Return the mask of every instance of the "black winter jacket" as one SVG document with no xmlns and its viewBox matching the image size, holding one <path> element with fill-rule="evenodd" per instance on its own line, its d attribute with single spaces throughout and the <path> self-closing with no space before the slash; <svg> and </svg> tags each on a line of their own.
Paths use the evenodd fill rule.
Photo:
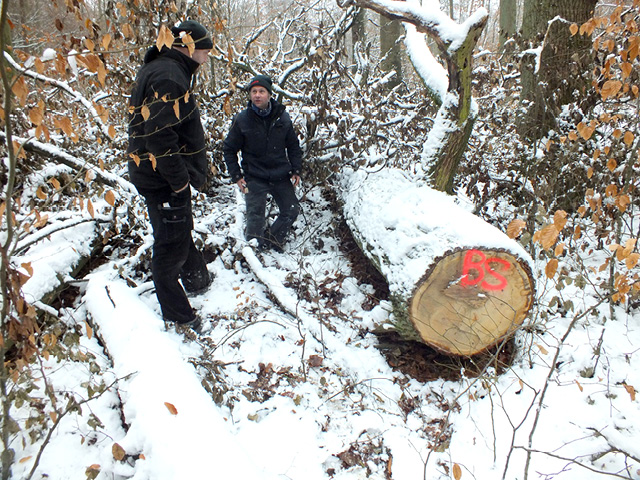
<svg viewBox="0 0 640 480">
<path fill-rule="evenodd" d="M 161 52 L 154 46 L 148 50 L 145 56 L 144 64 L 138 73 L 130 101 L 129 145 L 126 154 L 135 154 L 141 159 L 138 166 L 130 156 L 128 166 L 131 181 L 142 195 L 149 195 L 170 188 L 175 191 L 189 183 L 199 189 L 206 181 L 207 163 L 205 138 L 195 97 L 190 92 L 192 77 L 198 67 L 198 63 L 178 51 L 164 47 Z M 155 157 L 157 164 L 154 171 L 149 153 Z"/>
<path fill-rule="evenodd" d="M 300 175 L 302 162 L 302 153 L 296 133 L 289 115 L 281 104 L 271 98 L 272 112 L 267 118 L 261 118 L 251 107 L 251 101 L 246 109 L 237 114 L 233 121 L 231 128 L 223 144 L 223 154 L 227 169 L 234 183 L 244 177 L 255 178 L 272 181 L 282 180 L 294 174 Z M 242 151 L 242 159 L 241 168 L 238 163 L 237 151 Z"/>
</svg>

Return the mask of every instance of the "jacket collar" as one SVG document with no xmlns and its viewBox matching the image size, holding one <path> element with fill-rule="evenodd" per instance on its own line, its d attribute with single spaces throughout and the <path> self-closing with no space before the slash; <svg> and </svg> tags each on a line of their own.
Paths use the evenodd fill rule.
<svg viewBox="0 0 640 480">
<path fill-rule="evenodd" d="M 147 50 L 144 59 L 145 64 L 149 63 L 159 58 L 169 58 L 175 61 L 187 69 L 187 70 L 192 76 L 200 65 L 196 61 L 189 57 L 174 49 L 170 49 L 163 46 L 160 52 L 155 45 Z"/>
</svg>

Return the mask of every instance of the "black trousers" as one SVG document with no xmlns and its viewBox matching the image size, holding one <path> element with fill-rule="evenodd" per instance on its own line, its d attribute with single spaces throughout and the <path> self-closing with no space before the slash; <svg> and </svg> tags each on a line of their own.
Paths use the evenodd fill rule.
<svg viewBox="0 0 640 480">
<path fill-rule="evenodd" d="M 177 194 L 172 192 L 145 197 L 149 216 L 153 231 L 154 241 L 152 259 L 152 274 L 158 300 L 165 320 L 180 323 L 188 322 L 194 319 L 195 315 L 186 295 L 185 289 L 189 292 L 201 290 L 209 284 L 209 274 L 203 257 L 194 244 L 192 237 L 193 222 L 190 191 L 189 188 Z"/>
<path fill-rule="evenodd" d="M 277 181 L 269 181 L 252 178 L 247 178 L 248 192 L 245 197 L 246 205 L 246 236 L 248 240 L 257 238 L 260 243 L 273 242 L 279 247 L 283 245 L 286 237 L 300 212 L 300 204 L 295 194 L 295 190 L 291 181 L 287 178 Z M 279 208 L 279 215 L 269 229 L 269 233 L 265 233 L 265 215 L 267 195 L 271 195 Z"/>
</svg>

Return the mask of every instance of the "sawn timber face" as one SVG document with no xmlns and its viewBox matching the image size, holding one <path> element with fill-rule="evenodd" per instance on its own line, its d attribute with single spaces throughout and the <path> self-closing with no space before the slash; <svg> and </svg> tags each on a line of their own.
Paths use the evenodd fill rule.
<svg viewBox="0 0 640 480">
<path fill-rule="evenodd" d="M 534 294 L 534 284 L 528 264 L 509 252 L 484 248 L 455 250 L 435 260 L 432 267 L 416 286 L 414 293 L 408 303 L 408 318 L 412 327 L 423 342 L 445 353 L 468 356 L 479 353 L 511 336 L 523 322 L 533 304 Z"/>
</svg>

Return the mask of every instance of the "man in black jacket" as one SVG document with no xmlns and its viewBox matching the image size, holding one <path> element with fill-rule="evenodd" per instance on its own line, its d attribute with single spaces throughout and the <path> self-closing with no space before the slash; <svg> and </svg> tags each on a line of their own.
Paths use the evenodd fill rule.
<svg viewBox="0 0 640 480">
<path fill-rule="evenodd" d="M 264 75 L 256 75 L 248 85 L 250 100 L 247 108 L 236 115 L 223 145 L 224 160 L 231 178 L 246 195 L 246 236 L 248 240 L 257 239 L 260 249 L 271 248 L 281 252 L 286 237 L 299 213 L 300 206 L 295 194 L 295 188 L 300 182 L 300 175 L 302 160 L 302 153 L 297 136 L 285 107 L 272 98 L 272 79 Z M 265 228 L 265 214 L 267 194 L 272 196 L 279 208 L 279 215 L 271 226 Z M 242 151 L 242 164 L 238 164 L 238 151 Z"/>
<path fill-rule="evenodd" d="M 152 273 L 158 299 L 164 320 L 189 327 L 198 332 L 202 329 L 200 320 L 191 307 L 185 292 L 196 293 L 206 290 L 211 280 L 205 261 L 195 246 L 191 234 L 193 227 L 190 186 L 201 188 L 205 183 L 208 164 L 205 149 L 205 138 L 195 97 L 191 91 L 192 77 L 200 65 L 206 62 L 213 44 L 205 28 L 194 20 L 188 20 L 171 29 L 175 39 L 172 48 L 152 46 L 147 52 L 133 88 L 130 101 L 129 144 L 127 151 L 130 158 L 128 166 L 130 179 L 145 200 L 154 237 L 152 261 Z"/>
</svg>

